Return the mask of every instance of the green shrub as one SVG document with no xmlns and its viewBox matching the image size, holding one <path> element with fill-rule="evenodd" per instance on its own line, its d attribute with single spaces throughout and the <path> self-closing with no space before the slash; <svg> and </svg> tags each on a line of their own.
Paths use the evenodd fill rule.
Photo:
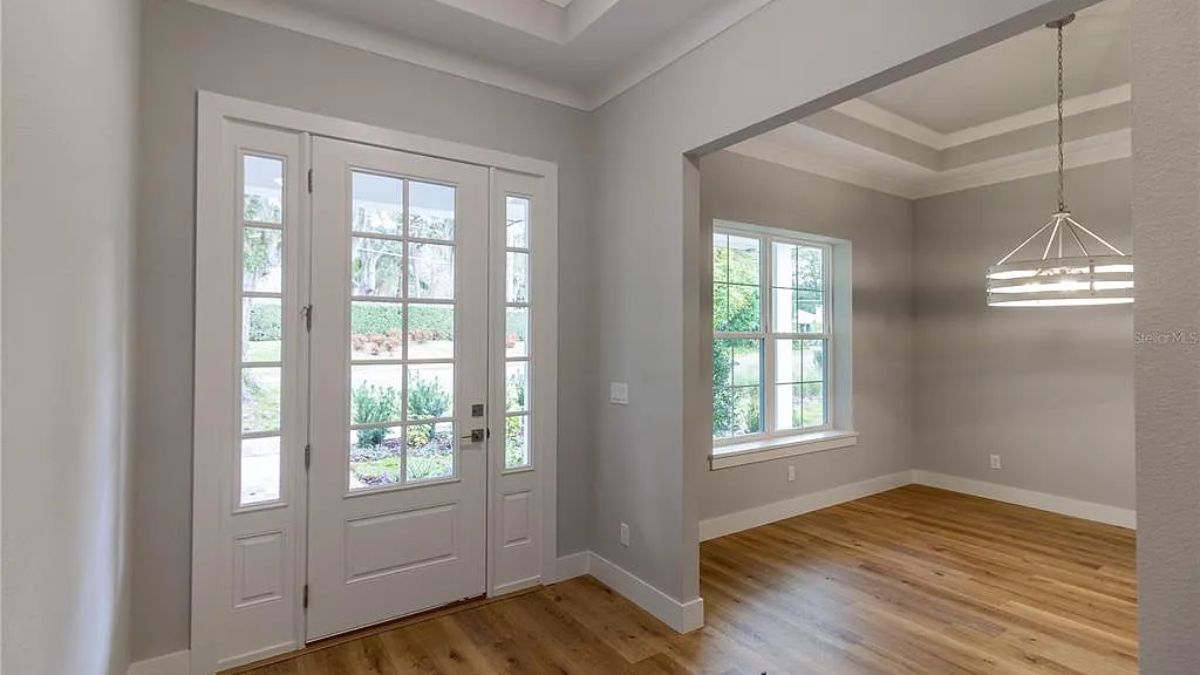
<svg viewBox="0 0 1200 675">
<path fill-rule="evenodd" d="M 247 332 L 250 341 L 270 341 L 279 340 L 282 333 L 282 308 L 278 303 L 252 303 L 247 320 Z"/>
<path fill-rule="evenodd" d="M 523 416 L 511 416 L 506 418 L 505 441 L 506 467 L 522 467 L 526 462 L 526 445 L 525 425 L 528 419 Z"/>
<path fill-rule="evenodd" d="M 352 402 L 353 420 L 355 424 L 368 424 L 388 422 L 398 419 L 401 413 L 401 396 L 399 391 L 394 388 L 362 383 L 352 391 Z M 388 429 L 372 428 L 356 430 L 356 447 L 361 448 L 370 448 L 382 444 L 388 433 Z"/>
<path fill-rule="evenodd" d="M 351 334 L 386 334 L 397 328 L 396 315 L 396 305 L 364 304 L 357 304 L 352 314 Z M 419 326 L 435 334 L 431 339 L 453 339 L 453 312 L 447 312 L 444 306 L 413 305 L 409 305 L 409 326 Z"/>
<path fill-rule="evenodd" d="M 414 377 L 410 382 L 408 396 L 409 418 L 439 418 L 446 417 L 449 413 L 451 398 L 450 393 L 445 391 L 437 380 L 427 381 L 419 377 Z"/>
</svg>

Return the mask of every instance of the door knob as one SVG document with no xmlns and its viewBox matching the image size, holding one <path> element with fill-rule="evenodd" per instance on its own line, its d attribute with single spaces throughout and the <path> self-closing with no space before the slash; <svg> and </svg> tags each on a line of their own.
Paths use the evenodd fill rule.
<svg viewBox="0 0 1200 675">
<path fill-rule="evenodd" d="M 461 439 L 468 441 L 471 443 L 479 443 L 484 441 L 487 436 L 487 430 L 482 428 L 475 429 L 472 429 L 469 434 L 461 436 Z"/>
</svg>

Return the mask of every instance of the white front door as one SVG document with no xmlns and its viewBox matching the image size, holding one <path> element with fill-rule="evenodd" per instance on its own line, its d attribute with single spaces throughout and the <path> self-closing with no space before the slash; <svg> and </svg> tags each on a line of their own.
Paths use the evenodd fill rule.
<svg viewBox="0 0 1200 675">
<path fill-rule="evenodd" d="M 313 141 L 311 380 L 307 640 L 325 637 L 486 593 L 487 428 L 488 214 L 489 174 L 485 168 L 319 137 Z"/>
</svg>

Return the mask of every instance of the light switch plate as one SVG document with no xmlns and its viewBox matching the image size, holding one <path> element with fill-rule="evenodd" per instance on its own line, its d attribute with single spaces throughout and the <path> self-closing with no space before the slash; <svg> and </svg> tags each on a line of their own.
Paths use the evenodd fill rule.
<svg viewBox="0 0 1200 675">
<path fill-rule="evenodd" d="M 628 394 L 628 384 L 623 382 L 610 382 L 610 403 L 620 405 L 628 405 L 629 401 Z"/>
</svg>

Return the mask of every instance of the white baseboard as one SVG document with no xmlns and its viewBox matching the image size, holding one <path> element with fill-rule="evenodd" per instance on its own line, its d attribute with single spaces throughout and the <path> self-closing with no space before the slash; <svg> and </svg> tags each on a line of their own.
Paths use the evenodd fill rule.
<svg viewBox="0 0 1200 675">
<path fill-rule="evenodd" d="M 1132 529 L 1136 528 L 1136 511 L 1128 509 L 1090 502 L 993 483 L 922 470 L 914 470 L 912 482 L 953 491 L 1085 519 Z"/>
<path fill-rule="evenodd" d="M 908 470 L 842 485 L 749 509 L 707 519 L 700 522 L 699 528 L 701 542 L 843 503 L 913 483 L 911 474 Z"/>
<path fill-rule="evenodd" d="M 555 573 L 551 583 L 590 574 L 679 632 L 687 632 L 703 626 L 703 601 L 698 598 L 687 603 L 680 603 L 619 566 L 590 551 L 583 551 L 558 558 Z M 185 650 L 131 664 L 126 675 L 187 675 L 190 671 L 190 652 Z M 514 584 L 512 588 L 505 587 L 505 592 L 519 590 Z"/>
<path fill-rule="evenodd" d="M 556 569 L 555 574 L 551 582 L 563 581 L 572 578 L 587 575 L 590 569 L 590 551 L 582 551 L 575 553 L 560 557 L 557 560 Z"/>
<path fill-rule="evenodd" d="M 127 675 L 187 675 L 190 671 L 190 653 L 187 649 L 169 654 L 133 663 L 128 668 Z"/>
<path fill-rule="evenodd" d="M 703 599 L 699 598 L 681 603 L 637 576 L 598 554 L 591 552 L 589 558 L 589 573 L 598 580 L 662 621 L 679 633 L 686 633 L 703 627 L 704 620 Z"/>
</svg>

